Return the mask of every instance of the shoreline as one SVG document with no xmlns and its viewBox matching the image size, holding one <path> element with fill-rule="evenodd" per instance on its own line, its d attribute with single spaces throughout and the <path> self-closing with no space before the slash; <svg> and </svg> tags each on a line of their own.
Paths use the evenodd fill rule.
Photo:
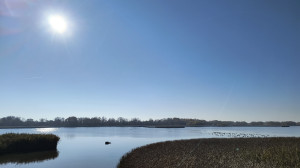
<svg viewBox="0 0 300 168">
<path fill-rule="evenodd" d="M 74 127 L 56 126 L 0 126 L 0 129 L 22 129 L 39 128 L 87 128 L 110 127 L 136 127 L 153 128 L 190 128 L 188 127 L 192 128 L 194 127 L 198 128 L 203 127 L 205 128 L 210 127 L 214 128 L 217 127 L 223 128 L 230 127 L 243 127 L 247 128 L 252 127 L 272 127 L 281 128 L 296 127 L 300 127 L 300 126 L 290 126 L 286 127 L 278 126 L 84 126 Z"/>
</svg>

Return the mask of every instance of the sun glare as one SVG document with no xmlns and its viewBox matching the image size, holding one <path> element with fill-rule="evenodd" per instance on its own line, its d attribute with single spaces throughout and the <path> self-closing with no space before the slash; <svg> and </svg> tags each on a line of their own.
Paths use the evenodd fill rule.
<svg viewBox="0 0 300 168">
<path fill-rule="evenodd" d="M 64 34 L 62 33 L 66 32 L 67 28 L 67 23 L 65 19 L 65 18 L 60 15 L 53 15 L 49 17 L 48 20 L 49 23 L 53 31 L 57 33 Z"/>
</svg>

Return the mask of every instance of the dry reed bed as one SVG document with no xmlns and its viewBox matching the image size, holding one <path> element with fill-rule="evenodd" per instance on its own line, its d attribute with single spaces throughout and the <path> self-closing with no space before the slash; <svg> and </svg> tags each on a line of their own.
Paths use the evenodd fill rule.
<svg viewBox="0 0 300 168">
<path fill-rule="evenodd" d="M 300 167 L 300 138 L 235 138 L 229 139 L 200 139 L 184 140 L 170 141 L 152 144 L 137 148 L 126 154 L 122 157 L 117 168 L 177 168 L 200 168 L 230 167 L 234 168 L 243 167 L 258 167 L 262 168 L 287 167 Z"/>
<path fill-rule="evenodd" d="M 32 152 L 36 151 L 51 150 L 56 150 L 57 148 L 57 144 L 60 138 L 58 136 L 51 134 L 20 134 L 8 133 L 10 134 L 6 134 L 0 135 L 0 155 L 11 153 Z"/>
</svg>

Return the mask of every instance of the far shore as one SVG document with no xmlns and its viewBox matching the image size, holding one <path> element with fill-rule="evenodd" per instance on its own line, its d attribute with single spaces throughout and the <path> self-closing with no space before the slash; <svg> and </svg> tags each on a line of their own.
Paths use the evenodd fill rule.
<svg viewBox="0 0 300 168">
<path fill-rule="evenodd" d="M 16 129 L 21 128 L 19 129 L 28 128 L 53 128 L 53 126 L 0 126 L 0 129 Z"/>
<path fill-rule="evenodd" d="M 99 127 L 137 127 L 154 128 L 179 128 L 196 127 L 284 127 L 282 126 L 80 126 L 76 127 L 68 126 L 69 127 L 65 126 L 0 126 L 0 129 L 19 129 L 42 128 L 81 128 L 94 127 L 92 128 Z M 287 126 L 290 127 L 299 127 L 297 126 Z"/>
</svg>

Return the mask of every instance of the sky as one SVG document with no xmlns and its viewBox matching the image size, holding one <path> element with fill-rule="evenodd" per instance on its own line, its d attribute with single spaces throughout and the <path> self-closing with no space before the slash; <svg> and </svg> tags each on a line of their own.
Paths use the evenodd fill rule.
<svg viewBox="0 0 300 168">
<path fill-rule="evenodd" d="M 300 121 L 300 1 L 296 0 L 200 0 L 125 0 L 91 0 L 87 1 L 77 0 L 0 0 L 0 117 L 15 116 L 34 119 L 76 116 L 81 117 L 124 117 L 129 119 L 135 117 L 145 120 L 150 118 L 157 119 L 173 117 L 212 120 L 248 121 Z M 63 17 L 67 25 L 63 34 L 55 32 L 49 23 L 49 17 L 56 15 Z"/>
</svg>

